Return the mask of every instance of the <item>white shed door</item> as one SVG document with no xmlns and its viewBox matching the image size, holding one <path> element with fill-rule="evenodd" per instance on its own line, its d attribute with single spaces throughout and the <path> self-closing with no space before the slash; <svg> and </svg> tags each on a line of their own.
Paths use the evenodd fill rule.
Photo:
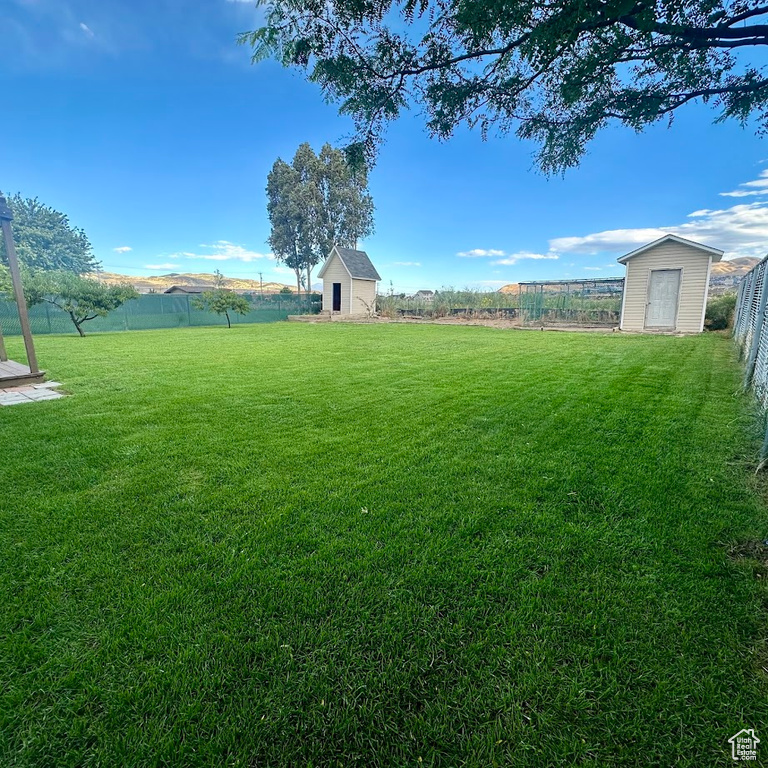
<svg viewBox="0 0 768 768">
<path fill-rule="evenodd" d="M 681 270 L 651 270 L 645 321 L 645 328 L 666 328 L 675 329 L 681 279 Z"/>
</svg>

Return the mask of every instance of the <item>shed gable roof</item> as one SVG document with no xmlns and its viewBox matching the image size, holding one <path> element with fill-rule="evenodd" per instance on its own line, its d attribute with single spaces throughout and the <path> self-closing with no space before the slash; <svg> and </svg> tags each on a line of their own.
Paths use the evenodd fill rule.
<svg viewBox="0 0 768 768">
<path fill-rule="evenodd" d="M 334 255 L 337 256 L 352 279 L 361 279 L 377 281 L 382 279 L 370 260 L 366 252 L 358 250 L 345 248 L 338 246 L 334 247 L 318 273 L 318 277 L 322 278 Z"/>
<path fill-rule="evenodd" d="M 713 262 L 719 262 L 722 258 L 724 251 L 671 234 L 668 234 L 660 238 L 633 251 L 619 258 L 618 262 L 624 264 L 630 259 L 635 257 L 655 247 L 668 242 L 673 242 L 693 248 L 701 251 L 703 256 L 705 254 L 711 257 Z"/>
</svg>

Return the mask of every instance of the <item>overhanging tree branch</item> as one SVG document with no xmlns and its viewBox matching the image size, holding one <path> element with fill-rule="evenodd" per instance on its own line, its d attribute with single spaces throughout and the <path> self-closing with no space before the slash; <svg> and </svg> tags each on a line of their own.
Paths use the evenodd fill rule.
<svg viewBox="0 0 768 768">
<path fill-rule="evenodd" d="M 664 4 L 643 0 L 565 0 L 555 3 L 532 0 L 495 0 L 492 7 L 482 0 L 427 0 L 400 5 L 391 0 L 360 4 L 359 0 L 268 2 L 267 26 L 241 38 L 256 46 L 260 57 L 270 52 L 289 66 L 300 66 L 356 120 L 359 138 L 373 153 L 380 140 L 382 127 L 412 103 L 422 106 L 431 133 L 446 139 L 460 123 L 480 126 L 483 136 L 491 127 L 541 141 L 540 167 L 560 171 L 578 162 L 590 138 L 611 118 L 639 129 L 695 100 L 708 100 L 722 109 L 721 115 L 745 121 L 750 114 L 756 116 L 759 130 L 768 130 L 768 97 L 762 63 L 750 62 L 749 51 L 768 45 L 768 4 L 727 0 L 665 0 Z M 400 14 L 402 25 L 389 26 L 392 14 Z"/>
</svg>

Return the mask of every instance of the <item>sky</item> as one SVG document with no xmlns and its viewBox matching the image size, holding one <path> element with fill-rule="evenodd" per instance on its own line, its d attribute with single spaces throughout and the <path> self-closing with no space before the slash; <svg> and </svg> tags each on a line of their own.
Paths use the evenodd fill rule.
<svg viewBox="0 0 768 768">
<path fill-rule="evenodd" d="M 231 0 L 0 0 L 3 30 L 0 51 L 0 190 L 37 198 L 68 215 L 72 224 L 84 228 L 105 271 L 134 275 L 220 271 L 227 276 L 293 283 L 293 272 L 278 263 L 269 251 L 265 188 L 267 174 L 278 156 L 289 162 L 300 143 L 344 145 L 354 127 L 300 72 L 284 70 L 272 60 L 251 65 L 248 50 L 235 44 L 237 33 L 259 27 L 261 12 L 250 3 Z M 448 143 L 430 139 L 416 110 L 390 126 L 369 183 L 376 207 L 376 232 L 362 244 L 383 277 L 382 291 L 473 287 L 494 290 L 505 284 L 527 280 L 622 276 L 616 258 L 669 232 L 725 250 L 725 258 L 766 255 L 768 235 L 768 142 L 733 122 L 713 125 L 714 110 L 693 104 L 679 113 L 671 127 L 661 123 L 640 134 L 616 125 L 599 134 L 580 166 L 560 177 L 546 178 L 534 166 L 535 145 L 507 136 L 482 141 L 479 133 L 460 128 Z"/>
</svg>

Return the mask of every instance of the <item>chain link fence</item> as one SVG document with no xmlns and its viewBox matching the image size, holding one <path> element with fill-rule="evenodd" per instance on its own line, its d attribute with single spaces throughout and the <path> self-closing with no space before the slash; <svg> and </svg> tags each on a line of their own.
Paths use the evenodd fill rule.
<svg viewBox="0 0 768 768">
<path fill-rule="evenodd" d="M 766 324 L 766 303 L 768 299 L 768 257 L 766 257 L 749 272 L 739 284 L 733 324 L 733 335 L 745 364 L 744 377 L 744 388 L 752 390 L 763 413 L 768 412 L 768 324 Z M 768 456 L 768 429 L 761 452 L 762 461 Z"/>
<path fill-rule="evenodd" d="M 141 330 L 197 326 L 226 325 L 225 316 L 197 309 L 194 305 L 199 296 L 184 294 L 146 294 L 125 304 L 105 317 L 97 317 L 83 325 L 85 333 L 112 331 Z M 272 322 L 284 320 L 291 314 L 312 314 L 320 311 L 320 295 L 303 296 L 275 295 L 250 297 L 251 309 L 245 316 L 230 311 L 230 318 L 233 325 Z M 30 323 L 34 335 L 47 334 L 77 333 L 67 313 L 47 303 L 32 306 L 29 310 Z M 15 302 L 0 301 L 0 326 L 4 335 L 20 335 L 19 319 Z"/>
</svg>

